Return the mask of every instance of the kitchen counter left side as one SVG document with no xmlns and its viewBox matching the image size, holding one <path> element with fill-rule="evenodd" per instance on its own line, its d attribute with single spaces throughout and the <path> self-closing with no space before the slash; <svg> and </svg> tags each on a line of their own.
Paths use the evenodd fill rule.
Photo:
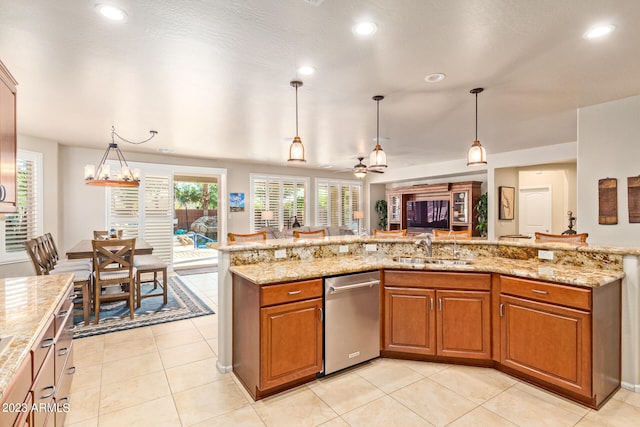
<svg viewBox="0 0 640 427">
<path fill-rule="evenodd" d="M 30 356 L 30 351 L 39 335 L 47 325 L 56 309 L 71 287 L 73 275 L 69 274 L 38 276 L 0 279 L 0 338 L 5 339 L 10 339 L 10 343 L 0 352 L 0 401 L 4 395 L 9 385 L 26 358 Z"/>
</svg>

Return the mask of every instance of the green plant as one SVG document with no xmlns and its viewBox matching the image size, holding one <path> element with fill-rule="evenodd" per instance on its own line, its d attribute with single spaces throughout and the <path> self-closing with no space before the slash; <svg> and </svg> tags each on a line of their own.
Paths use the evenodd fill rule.
<svg viewBox="0 0 640 427">
<path fill-rule="evenodd" d="M 375 205 L 375 210 L 379 217 L 378 228 L 384 230 L 386 229 L 387 225 L 387 204 L 386 200 L 378 200 Z"/>
<path fill-rule="evenodd" d="M 475 208 L 477 215 L 477 224 L 476 228 L 480 233 L 483 237 L 487 235 L 488 229 L 488 193 L 483 193 L 479 198 Z"/>
</svg>

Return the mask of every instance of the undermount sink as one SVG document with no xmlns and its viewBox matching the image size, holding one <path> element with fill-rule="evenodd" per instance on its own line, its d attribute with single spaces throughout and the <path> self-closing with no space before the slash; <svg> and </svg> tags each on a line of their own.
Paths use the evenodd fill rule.
<svg viewBox="0 0 640 427">
<path fill-rule="evenodd" d="M 471 260 L 456 259 L 434 258 L 405 257 L 394 257 L 392 261 L 408 264 L 431 264 L 454 265 L 466 265 L 471 264 Z"/>
</svg>

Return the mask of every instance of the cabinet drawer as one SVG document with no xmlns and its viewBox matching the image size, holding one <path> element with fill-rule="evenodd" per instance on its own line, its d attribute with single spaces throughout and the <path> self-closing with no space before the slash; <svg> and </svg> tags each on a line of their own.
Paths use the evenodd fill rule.
<svg viewBox="0 0 640 427">
<path fill-rule="evenodd" d="M 19 411 L 5 408 L 4 403 L 17 406 L 27 401 L 30 395 L 29 391 L 32 385 L 31 362 L 31 357 L 29 354 L 26 359 L 22 364 L 15 375 L 13 379 L 5 391 L 5 393 L 0 401 L 2 402 L 4 410 L 0 413 L 0 427 L 10 427 L 16 425 L 24 425 L 15 421 L 26 411 Z"/>
<path fill-rule="evenodd" d="M 54 400 L 55 390 L 56 390 L 54 377 L 55 373 L 54 367 L 53 352 L 49 352 L 43 363 L 41 368 L 33 384 L 32 390 L 33 392 L 33 402 L 39 409 L 43 404 L 42 408 L 50 407 Z M 41 411 L 33 411 L 34 426 L 42 426 L 47 425 L 47 417 L 51 411 L 43 410 Z"/>
<path fill-rule="evenodd" d="M 384 286 L 402 287 L 444 289 L 491 290 L 491 274 L 481 273 L 429 272 L 412 271 L 384 271 Z"/>
<path fill-rule="evenodd" d="M 563 285 L 510 277 L 500 276 L 500 285 L 501 293 L 567 306 L 585 310 L 591 310 L 591 290 L 579 288 Z"/>
<path fill-rule="evenodd" d="M 55 341 L 54 324 L 53 316 L 45 323 L 47 325 L 44 330 L 37 339 L 31 351 L 32 353 L 32 360 L 33 364 L 32 370 L 33 380 L 37 375 L 49 351 L 54 345 Z"/>
<path fill-rule="evenodd" d="M 312 279 L 314 280 L 301 281 L 289 283 L 265 286 L 261 287 L 261 306 L 266 306 L 283 303 L 298 301 L 312 298 L 321 297 L 323 292 L 323 284 L 322 279 Z"/>
</svg>

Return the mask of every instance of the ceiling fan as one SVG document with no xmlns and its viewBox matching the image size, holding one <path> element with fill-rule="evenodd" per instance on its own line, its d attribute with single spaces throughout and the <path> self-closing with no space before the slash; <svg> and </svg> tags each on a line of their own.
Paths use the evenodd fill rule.
<svg viewBox="0 0 640 427">
<path fill-rule="evenodd" d="M 356 177 L 361 178 L 365 176 L 366 174 L 370 172 L 375 173 L 384 173 L 384 171 L 377 168 L 370 168 L 365 165 L 362 161 L 363 161 L 364 157 L 356 157 L 359 161 L 359 163 L 355 165 L 354 166 L 352 170 L 354 173 Z"/>
</svg>

